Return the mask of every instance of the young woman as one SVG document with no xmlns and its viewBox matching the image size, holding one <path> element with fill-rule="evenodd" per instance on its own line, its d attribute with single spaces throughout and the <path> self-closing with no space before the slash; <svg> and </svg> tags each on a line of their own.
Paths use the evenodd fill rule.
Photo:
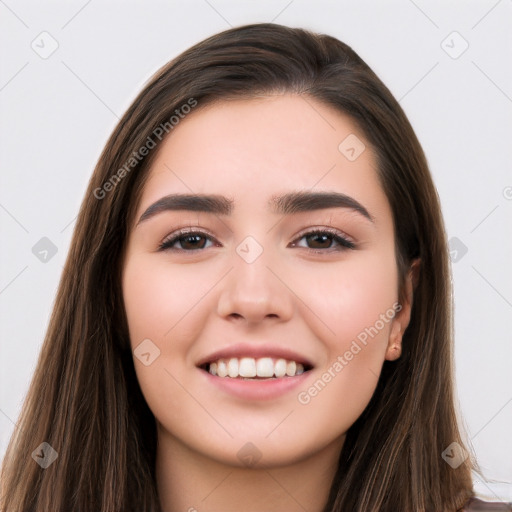
<svg viewBox="0 0 512 512">
<path fill-rule="evenodd" d="M 272 24 L 258 24 L 227 30 L 196 45 L 163 67 L 143 90 L 116 127 L 97 164 L 80 211 L 51 320 L 31 386 L 2 466 L 2 512 L 123 511 L 321 512 L 511 510 L 507 504 L 486 504 L 473 496 L 471 469 L 479 469 L 459 429 L 453 395 L 452 312 L 448 251 L 439 201 L 422 149 L 402 109 L 384 85 L 351 48 L 332 37 Z"/>
</svg>

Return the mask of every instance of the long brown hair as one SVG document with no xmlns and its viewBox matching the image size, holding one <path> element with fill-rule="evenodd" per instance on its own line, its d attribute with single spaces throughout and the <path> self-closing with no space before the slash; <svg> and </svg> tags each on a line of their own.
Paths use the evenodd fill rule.
<svg viewBox="0 0 512 512">
<path fill-rule="evenodd" d="M 409 326 L 404 334 L 402 355 L 396 362 L 385 361 L 377 388 L 367 408 L 347 433 L 325 512 L 346 511 L 435 512 L 459 510 L 472 494 L 471 470 L 477 468 L 472 456 L 455 468 L 443 461 L 442 453 L 453 441 L 468 451 L 457 422 L 453 380 L 453 336 L 451 280 L 446 238 L 439 200 L 421 147 L 400 105 L 371 69 L 349 46 L 330 36 L 273 24 L 256 24 L 230 29 L 200 42 L 161 68 L 143 89 L 114 130 L 97 163 L 80 210 L 49 325 L 30 387 L 2 466 L 2 512 L 57 512 L 68 511 L 136 512 L 160 510 L 155 479 L 156 432 L 155 419 L 144 400 L 135 373 L 122 297 L 120 274 L 128 233 L 149 168 L 163 139 L 179 124 L 177 114 L 217 101 L 285 91 L 312 98 L 351 116 L 375 151 L 380 181 L 392 208 L 395 229 L 397 264 L 402 285 L 415 257 L 421 260 Z M 45 469 L 33 461 L 30 454 L 44 441 L 59 454 L 55 462 Z"/>
</svg>

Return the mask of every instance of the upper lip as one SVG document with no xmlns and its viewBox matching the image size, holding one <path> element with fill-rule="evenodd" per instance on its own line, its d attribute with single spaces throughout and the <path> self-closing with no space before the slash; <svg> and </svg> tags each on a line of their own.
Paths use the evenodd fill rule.
<svg viewBox="0 0 512 512">
<path fill-rule="evenodd" d="M 305 366 L 312 367 L 313 365 L 308 358 L 286 347 L 281 347 L 271 344 L 271 345 L 239 343 L 240 344 L 234 344 L 211 353 L 198 361 L 197 366 L 199 367 L 212 362 L 222 359 L 248 357 L 259 358 L 266 357 L 281 358 L 303 364 Z"/>
</svg>

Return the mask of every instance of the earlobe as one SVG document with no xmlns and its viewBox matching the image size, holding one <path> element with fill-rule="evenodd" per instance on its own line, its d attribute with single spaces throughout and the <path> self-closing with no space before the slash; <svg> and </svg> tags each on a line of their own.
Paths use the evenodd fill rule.
<svg viewBox="0 0 512 512">
<path fill-rule="evenodd" d="M 400 357 L 402 349 L 402 344 L 401 325 L 399 321 L 393 324 L 393 325 L 389 340 L 386 355 L 386 359 L 392 361 L 396 360 Z"/>
<path fill-rule="evenodd" d="M 409 325 L 412 307 L 414 290 L 418 284 L 419 274 L 420 259 L 416 258 L 410 266 L 406 279 L 404 293 L 405 299 L 402 304 L 402 307 L 393 320 L 386 353 L 386 359 L 392 361 L 396 360 L 400 357 L 402 350 L 402 340 L 403 334 Z"/>
</svg>

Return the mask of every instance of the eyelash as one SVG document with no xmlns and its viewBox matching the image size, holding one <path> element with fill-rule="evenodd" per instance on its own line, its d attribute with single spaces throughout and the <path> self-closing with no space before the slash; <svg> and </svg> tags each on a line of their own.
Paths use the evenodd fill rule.
<svg viewBox="0 0 512 512">
<path fill-rule="evenodd" d="M 356 245 L 345 237 L 340 231 L 323 228 L 316 228 L 302 233 L 293 243 L 295 247 L 296 242 L 308 236 L 318 234 L 326 234 L 331 236 L 333 241 L 337 242 L 341 246 L 337 248 L 318 249 L 310 248 L 305 248 L 316 253 L 320 252 L 343 251 L 349 249 L 355 249 Z M 180 230 L 176 235 L 164 240 L 158 247 L 158 251 L 198 252 L 202 250 L 201 248 L 189 250 L 172 248 L 172 246 L 181 239 L 187 236 L 198 235 L 203 236 L 211 240 L 213 237 L 204 231 Z"/>
</svg>

